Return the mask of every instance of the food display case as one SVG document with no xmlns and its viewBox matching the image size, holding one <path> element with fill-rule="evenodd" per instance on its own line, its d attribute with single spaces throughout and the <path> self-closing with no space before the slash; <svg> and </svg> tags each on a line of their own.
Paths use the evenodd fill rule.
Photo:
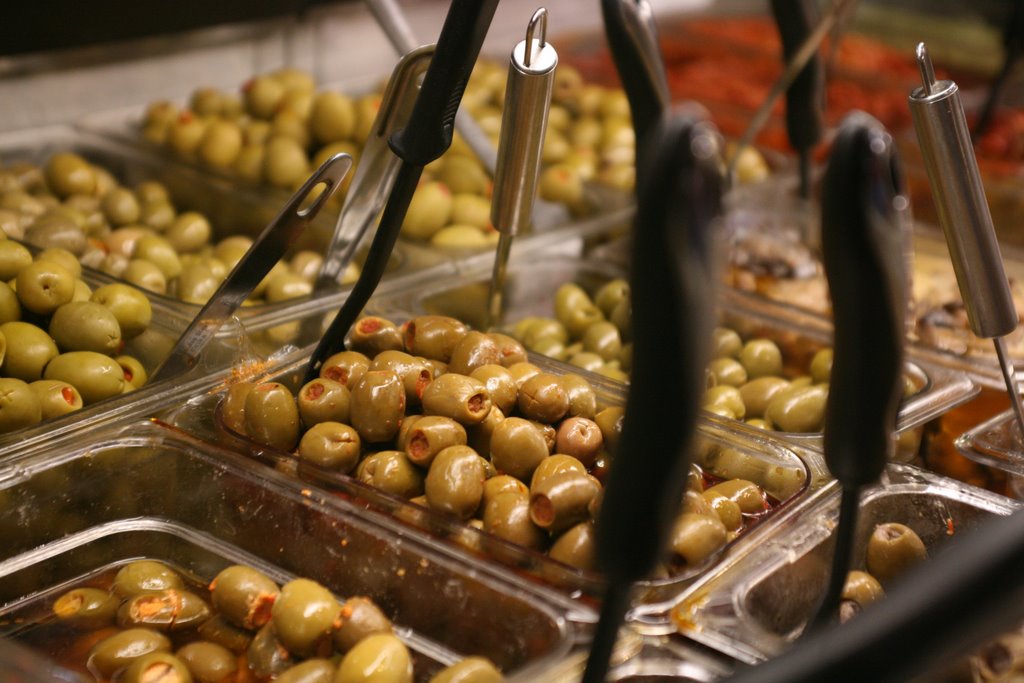
<svg viewBox="0 0 1024 683">
<path fill-rule="evenodd" d="M 541 11 L 523 0 L 503 1 L 485 38 L 463 34 L 484 55 L 451 83 L 427 69 L 434 46 L 412 51 L 408 63 L 385 43 L 430 44 L 450 11 L 498 3 L 322 0 L 278 9 L 226 7 L 224 16 L 168 20 L 164 36 L 141 20 L 129 42 L 76 46 L 62 38 L 37 54 L 0 52 L 0 153 L 0 669 L 10 680 L 129 683 L 160 673 L 170 681 L 379 683 L 370 669 L 396 668 L 394 683 L 593 682 L 591 652 L 610 656 L 607 682 L 724 682 L 797 649 L 828 579 L 843 491 L 833 474 L 828 425 L 834 333 L 821 241 L 821 189 L 841 120 L 852 109 L 867 111 L 893 134 L 911 204 L 899 213 L 908 292 L 899 408 L 894 412 L 884 475 L 862 489 L 850 569 L 875 573 L 874 534 L 914 534 L 925 570 L 946 545 L 1019 511 L 1024 499 L 1024 453 L 992 345 L 972 333 L 914 132 L 907 96 L 921 82 L 912 44 L 933 44 L 938 77 L 958 81 L 972 127 L 999 72 L 995 56 L 1003 8 L 985 0 L 951 20 L 943 9 L 861 2 L 851 16 L 832 16 L 843 3 L 811 3 L 832 23 L 816 53 L 825 75 L 820 139 L 798 160 L 791 147 L 782 88 L 755 130 L 748 127 L 786 67 L 769 3 L 617 0 L 636 24 L 627 32 L 642 68 L 622 63 L 607 0 L 564 0 Z M 679 185 L 695 201 L 672 217 L 679 262 L 713 242 L 704 301 L 713 311 L 706 358 L 693 387 L 666 375 L 655 397 L 695 423 L 693 443 L 658 454 L 690 465 L 657 525 L 624 525 L 634 536 L 664 541 L 655 567 L 629 587 L 617 640 L 605 643 L 620 559 L 602 555 L 602 509 L 619 460 L 649 455 L 619 447 L 634 407 L 634 342 L 665 331 L 678 291 L 652 302 L 667 317 L 634 325 L 635 251 L 637 196 L 645 209 L 643 123 L 633 127 L 641 79 L 674 110 L 665 120 L 705 119 L 716 127 L 707 144 L 684 150 L 730 181 L 723 188 Z M 348 269 L 327 286 L 314 285 L 351 192 L 349 176 L 316 215 L 250 291 L 213 303 L 236 308 L 217 329 L 205 329 L 189 369 L 148 382 L 227 276 L 319 164 L 339 152 L 370 168 L 375 153 L 393 166 L 358 187 L 368 223 Z M 1014 223 L 1021 213 L 1019 84 L 1010 73 L 977 153 L 1018 318 L 1024 311 L 1024 244 Z M 524 125 L 513 74 L 526 24 L 539 48 L 559 51 L 536 169 L 510 176 L 540 192 L 517 208 L 522 234 L 509 235 L 490 204 L 520 148 L 495 159 L 503 126 Z M 978 650 L 976 633 L 964 633 L 973 648 L 940 679 L 989 683 L 1024 668 L 1019 632 Z M 849 591 L 899 594 L 898 582 L 848 574 Z M 396 106 L 384 86 L 399 63 L 416 64 Z M 336 314 L 366 300 L 344 336 L 324 339 Z M 1018 381 L 1024 376 L 1024 332 L 1005 336 Z M 424 113 L 450 88 L 438 111 L 440 143 L 409 147 L 437 123 Z M 838 621 L 870 619 L 870 608 L 845 594 Z M 170 582 L 157 588 L 131 588 L 135 574 Z M 231 20 L 233 25 L 176 32 L 188 24 Z M 703 211 L 716 213 L 706 236 L 696 235 Z M 697 264 L 674 275 L 685 290 Z M 457 68 L 443 51 L 434 73 Z M 147 312 L 139 326 L 124 299 Z M 216 658 L 234 673 L 207 673 Z"/>
</svg>

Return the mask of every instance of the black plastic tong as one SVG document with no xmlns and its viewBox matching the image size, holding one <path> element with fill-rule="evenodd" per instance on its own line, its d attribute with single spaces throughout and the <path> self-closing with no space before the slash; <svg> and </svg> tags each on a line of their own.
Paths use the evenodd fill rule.
<svg viewBox="0 0 1024 683">
<path fill-rule="evenodd" d="M 857 111 L 845 118 L 834 141 L 824 181 L 822 205 L 822 254 L 832 302 L 834 325 L 834 353 L 825 419 L 824 440 L 825 459 L 829 469 L 843 489 L 834 560 L 828 590 L 812 625 L 816 627 L 835 618 L 853 549 L 860 489 L 880 479 L 893 447 L 897 413 L 903 390 L 902 372 L 906 285 L 903 236 L 896 204 L 901 188 L 892 138 L 876 120 Z"/>
<path fill-rule="evenodd" d="M 424 166 L 442 155 L 451 144 L 454 131 L 454 120 L 468 80 L 499 0 L 452 0 L 448 13 L 407 126 L 393 134 L 388 142 L 393 152 L 403 160 L 393 186 L 360 276 L 347 299 L 312 354 L 303 381 L 307 382 L 316 377 L 324 361 L 333 354 L 343 349 L 346 335 L 374 292 L 384 272 Z"/>
<path fill-rule="evenodd" d="M 648 140 L 651 163 L 639 188 L 631 281 L 634 358 L 631 383 L 620 440 L 597 522 L 597 563 L 608 579 L 600 618 L 583 682 L 603 682 L 618 630 L 627 609 L 630 585 L 650 575 L 660 557 L 686 485 L 690 446 L 705 386 L 705 367 L 710 358 L 710 342 L 715 320 L 711 222 L 719 214 L 723 182 L 719 138 L 711 124 L 677 116 L 665 116 Z M 661 389 L 671 385 L 671 396 Z"/>
</svg>

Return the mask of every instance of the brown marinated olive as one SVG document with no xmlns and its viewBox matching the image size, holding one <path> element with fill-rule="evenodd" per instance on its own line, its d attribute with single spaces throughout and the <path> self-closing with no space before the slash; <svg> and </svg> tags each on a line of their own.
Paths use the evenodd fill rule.
<svg viewBox="0 0 1024 683">
<path fill-rule="evenodd" d="M 503 414 L 508 414 L 515 408 L 518 396 L 518 388 L 512 374 L 503 366 L 496 364 L 486 364 L 476 368 L 470 373 L 470 377 L 484 384 L 492 404 L 501 410 Z"/>
<path fill-rule="evenodd" d="M 429 467 L 438 453 L 450 446 L 467 445 L 467 436 L 465 428 L 453 419 L 441 416 L 424 416 L 416 420 L 405 441 L 404 450 L 412 462 L 422 467 Z"/>
<path fill-rule="evenodd" d="M 267 382 L 253 387 L 246 397 L 244 414 L 247 434 L 259 443 L 289 452 L 298 442 L 300 419 L 296 402 L 290 390 L 282 384 L 274 382 Z"/>
<path fill-rule="evenodd" d="M 467 426 L 481 423 L 486 417 L 492 406 L 491 402 L 484 384 L 467 376 L 448 372 L 432 381 L 423 392 L 422 401 L 424 414 L 448 417 L 463 425 Z"/>
<path fill-rule="evenodd" d="M 324 421 L 314 425 L 302 436 L 298 448 L 298 459 L 323 468 L 348 474 L 356 467 L 360 454 L 360 441 L 358 432 L 350 426 L 338 422 Z"/>
<path fill-rule="evenodd" d="M 582 417 L 572 417 L 563 421 L 558 427 L 555 448 L 556 452 L 572 456 L 576 458 L 588 467 L 592 466 L 604 444 L 602 433 L 596 422 Z"/>
<path fill-rule="evenodd" d="M 507 489 L 495 495 L 490 496 L 485 502 L 483 516 L 483 530 L 507 541 L 535 550 L 541 550 L 546 542 L 546 533 L 530 519 L 530 501 L 528 493 L 524 490 Z"/>
<path fill-rule="evenodd" d="M 558 376 L 547 373 L 539 373 L 522 384 L 517 404 L 520 411 L 525 417 L 552 424 L 560 420 L 567 414 L 569 406 L 568 396 Z"/>
<path fill-rule="evenodd" d="M 392 626 L 390 621 L 377 606 L 373 601 L 367 598 L 356 596 L 348 599 L 342 604 L 340 614 L 340 623 L 334 631 L 333 636 L 334 647 L 341 653 L 347 652 L 357 645 L 363 639 L 371 635 L 392 633 Z"/>
<path fill-rule="evenodd" d="M 927 558 L 927 551 L 920 537 L 910 528 L 905 525 L 896 523 L 887 523 L 876 526 L 868 542 L 866 556 L 866 570 L 884 586 L 889 585 L 901 575 Z"/>
<path fill-rule="evenodd" d="M 585 571 L 593 571 L 596 567 L 595 539 L 594 522 L 589 520 L 580 523 L 568 529 L 557 538 L 549 550 L 548 554 L 552 559 Z"/>
<path fill-rule="evenodd" d="M 727 531 L 725 526 L 718 517 L 692 513 L 683 513 L 676 520 L 671 536 L 671 546 L 673 553 L 684 561 L 687 566 L 697 566 L 706 560 L 726 544 L 727 538 Z"/>
<path fill-rule="evenodd" d="M 298 410 L 303 424 L 310 427 L 319 423 L 330 421 L 344 423 L 349 423 L 351 395 L 348 389 L 344 384 L 328 379 L 320 378 L 311 381 L 304 385 L 299 392 L 297 399 Z"/>
<path fill-rule="evenodd" d="M 556 534 L 589 518 L 588 505 L 601 489 L 600 484 L 590 475 L 570 470 L 566 470 L 544 478 L 531 487 L 530 506 L 530 516 L 535 524 Z"/>
<path fill-rule="evenodd" d="M 211 602 L 219 615 L 235 626 L 249 630 L 257 629 L 268 623 L 271 617 L 271 609 L 279 593 L 279 588 L 271 579 L 258 570 L 241 565 L 233 565 L 221 571 L 210 584 Z"/>
<path fill-rule="evenodd" d="M 479 508 L 487 475 L 486 462 L 472 449 L 467 446 L 457 445 L 447 447 L 438 453 L 431 464 L 425 482 L 425 494 L 430 508 L 468 520 Z"/>
<path fill-rule="evenodd" d="M 449 363 L 455 348 L 462 339 L 468 334 L 468 330 L 464 324 L 452 318 L 441 316 L 420 316 L 412 319 L 404 325 L 403 337 L 406 350 L 412 354 Z"/>
<path fill-rule="evenodd" d="M 421 495 L 424 491 L 424 480 L 422 472 L 414 465 L 402 451 L 392 450 L 374 453 L 361 461 L 356 470 L 356 478 L 360 481 L 397 496 L 408 499 Z"/>
<path fill-rule="evenodd" d="M 388 442 L 396 435 L 405 413 L 406 402 L 404 386 L 401 379 L 395 373 L 388 371 L 367 371 L 354 386 L 351 393 L 350 416 L 352 426 L 357 430 L 364 441 L 371 443 Z"/>
<path fill-rule="evenodd" d="M 252 639 L 247 650 L 246 657 L 249 668 L 257 677 L 265 679 L 274 677 L 282 673 L 294 664 L 294 659 L 292 655 L 280 640 L 271 624 L 267 622 L 255 635 Z"/>
<path fill-rule="evenodd" d="M 508 417 L 495 427 L 490 443 L 491 461 L 497 469 L 522 481 L 528 481 L 537 467 L 550 453 L 543 435 L 534 424 L 527 420 L 516 417 Z"/>
<path fill-rule="evenodd" d="M 424 391 L 429 383 L 433 380 L 433 372 L 424 359 L 415 357 L 402 351 L 394 350 L 386 350 L 378 353 L 374 358 L 370 366 L 370 370 L 385 370 L 393 372 L 401 378 L 405 389 L 407 406 L 419 406 Z"/>
<path fill-rule="evenodd" d="M 460 340 L 453 350 L 449 365 L 450 372 L 466 375 L 471 375 L 473 371 L 483 366 L 500 364 L 501 356 L 497 343 L 489 335 L 475 331 L 470 331 Z"/>
<path fill-rule="evenodd" d="M 222 420 L 227 427 L 238 434 L 243 435 L 247 434 L 245 419 L 245 402 L 249 394 L 255 385 L 249 382 L 237 382 L 230 385 L 220 405 L 220 412 Z"/>
<path fill-rule="evenodd" d="M 320 376 L 341 383 L 351 390 L 369 368 L 370 360 L 366 355 L 355 351 L 344 351 L 333 355 L 326 360 L 320 370 Z"/>
<path fill-rule="evenodd" d="M 385 319 L 373 316 L 368 316 L 357 321 L 348 337 L 348 346 L 350 350 L 364 353 L 372 357 L 384 350 L 403 350 L 402 332 L 392 322 Z"/>
</svg>

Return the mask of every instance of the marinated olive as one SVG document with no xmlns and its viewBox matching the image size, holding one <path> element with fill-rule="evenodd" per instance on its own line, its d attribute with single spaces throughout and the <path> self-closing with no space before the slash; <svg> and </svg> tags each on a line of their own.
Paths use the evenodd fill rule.
<svg viewBox="0 0 1024 683">
<path fill-rule="evenodd" d="M 402 332 L 390 321 L 374 316 L 368 316 L 357 321 L 349 335 L 348 344 L 350 350 L 364 353 L 370 356 L 375 356 L 383 351 L 392 350 L 400 351 L 403 347 Z"/>
<path fill-rule="evenodd" d="M 696 566 L 700 564 L 725 545 L 727 538 L 727 531 L 725 526 L 717 516 L 711 516 L 692 513 L 683 513 L 676 520 L 671 537 L 671 546 L 673 553 L 684 561 L 688 566 Z"/>
<path fill-rule="evenodd" d="M 369 368 L 370 360 L 366 355 L 353 351 L 344 351 L 333 355 L 325 361 L 320 370 L 320 376 L 341 383 L 351 390 Z"/>
<path fill-rule="evenodd" d="M 469 657 L 444 669 L 431 678 L 429 683 L 499 683 L 505 679 L 490 660 L 482 657 Z"/>
<path fill-rule="evenodd" d="M 596 568 L 595 540 L 594 523 L 588 520 L 580 523 L 568 529 L 557 538 L 551 547 L 548 554 L 552 559 L 586 571 L 590 571 Z"/>
<path fill-rule="evenodd" d="M 360 641 L 342 659 L 333 683 L 412 683 L 413 677 L 412 660 L 407 648 L 396 636 L 389 634 L 373 634 Z"/>
<path fill-rule="evenodd" d="M 429 467 L 438 453 L 450 446 L 467 445 L 467 436 L 465 428 L 453 419 L 441 416 L 425 416 L 416 420 L 405 441 L 404 450 L 412 462 L 423 467 Z"/>
<path fill-rule="evenodd" d="M 130 563 L 119 569 L 113 580 L 112 589 L 113 594 L 123 599 L 143 594 L 156 593 L 170 589 L 183 589 L 183 581 L 177 573 L 162 563 L 149 560 L 138 560 Z"/>
<path fill-rule="evenodd" d="M 121 631 L 97 643 L 90 652 L 88 659 L 89 666 L 107 677 L 138 659 L 153 652 L 171 652 L 171 643 L 167 637 L 154 630 L 143 628 L 134 628 Z"/>
<path fill-rule="evenodd" d="M 354 386 L 351 397 L 350 417 L 352 426 L 357 430 L 364 441 L 371 443 L 389 442 L 396 434 L 404 416 L 406 404 L 404 385 L 398 375 L 389 371 L 367 371 Z"/>
<path fill-rule="evenodd" d="M 787 432 L 813 432 L 820 431 L 823 425 L 828 391 L 827 386 L 821 385 L 803 386 L 792 384 L 790 386 L 776 393 L 766 408 L 765 417 L 780 430 Z"/>
<path fill-rule="evenodd" d="M 467 446 L 457 445 L 447 447 L 438 453 L 431 464 L 425 482 L 425 492 L 430 508 L 468 520 L 479 507 L 482 499 L 484 483 L 487 478 L 487 463 L 472 449 Z"/>
<path fill-rule="evenodd" d="M 148 592 L 133 596 L 120 605 L 117 616 L 118 624 L 124 628 L 135 627 L 147 627 L 166 632 L 170 632 L 197 627 L 201 623 L 208 619 L 211 614 L 209 607 L 202 598 L 188 591 L 179 589 L 166 589 L 159 592 Z"/>
<path fill-rule="evenodd" d="M 331 683 L 336 671 L 335 665 L 331 660 L 318 658 L 307 660 L 283 671 L 274 679 L 276 683 Z"/>
<path fill-rule="evenodd" d="M 249 668 L 259 678 L 268 679 L 282 673 L 294 664 L 293 656 L 280 640 L 271 624 L 267 622 L 255 635 L 252 639 L 247 650 L 246 655 Z"/>
<path fill-rule="evenodd" d="M 344 423 L 349 422 L 351 396 L 347 387 L 343 384 L 329 379 L 319 378 L 308 383 L 301 388 L 297 397 L 297 404 L 303 424 L 310 427 L 319 423 L 330 421 Z"/>
<path fill-rule="evenodd" d="M 175 654 L 186 666 L 197 683 L 220 683 L 237 671 L 237 665 L 235 655 L 228 648 L 212 642 L 204 641 L 196 641 L 182 646 Z"/>
<path fill-rule="evenodd" d="M 580 417 L 572 417 L 563 421 L 558 427 L 556 441 L 556 452 L 572 456 L 579 460 L 586 466 L 592 466 L 598 454 L 604 446 L 603 436 L 599 427 L 594 421 Z"/>
<path fill-rule="evenodd" d="M 299 436 L 300 418 L 296 402 L 289 389 L 279 383 L 268 382 L 255 386 L 246 396 L 244 413 L 247 433 L 259 443 L 283 450 L 288 451 L 295 447 Z"/>
<path fill-rule="evenodd" d="M 486 364 L 476 368 L 470 373 L 470 377 L 482 383 L 485 387 L 492 404 L 501 410 L 503 414 L 508 414 L 514 409 L 518 396 L 518 388 L 512 374 L 505 368 L 497 364 Z"/>
<path fill-rule="evenodd" d="M 394 350 L 386 350 L 377 353 L 370 366 L 370 370 L 385 370 L 393 372 L 401 378 L 405 390 L 407 407 L 419 405 L 423 394 L 427 386 L 433 379 L 433 372 L 425 359 L 415 357 L 402 351 Z"/>
<path fill-rule="evenodd" d="M 521 386 L 517 404 L 521 413 L 527 418 L 549 423 L 555 423 L 561 419 L 567 414 L 569 406 L 568 396 L 558 377 L 548 373 L 539 373 L 524 382 Z"/>
<path fill-rule="evenodd" d="M 884 586 L 889 585 L 901 575 L 927 558 L 927 551 L 920 537 L 910 528 L 902 524 L 894 523 L 887 523 L 876 526 L 868 542 L 866 556 L 866 570 Z"/>
<path fill-rule="evenodd" d="M 233 565 L 221 571 L 210 584 L 211 600 L 215 610 L 230 623 L 238 627 L 250 630 L 260 628 L 270 620 L 272 607 L 279 593 L 279 588 L 270 578 L 255 569 L 240 565 Z"/>
<path fill-rule="evenodd" d="M 468 376 L 452 373 L 448 373 L 439 377 L 429 384 L 423 392 L 422 398 L 423 410 L 426 415 L 436 415 L 450 418 L 466 426 L 480 423 L 485 419 L 492 406 L 491 401 L 484 384 Z"/>
<path fill-rule="evenodd" d="M 347 473 L 352 471 L 358 463 L 360 452 L 360 441 L 358 432 L 350 426 L 338 422 L 324 421 L 314 425 L 302 436 L 298 448 L 298 457 L 303 461 L 331 470 Z"/>
<path fill-rule="evenodd" d="M 747 371 L 749 378 L 754 379 L 768 375 L 777 376 L 782 374 L 783 367 L 781 351 L 773 341 L 766 339 L 752 339 L 743 345 L 739 353 L 738 360 Z"/>
<path fill-rule="evenodd" d="M 365 638 L 374 634 L 388 634 L 392 632 L 392 626 L 390 621 L 371 599 L 356 596 L 348 599 L 341 605 L 340 620 L 340 625 L 334 630 L 333 637 L 334 646 L 339 652 L 344 653 L 349 651 Z"/>
<path fill-rule="evenodd" d="M 541 479 L 531 488 L 530 505 L 530 516 L 535 524 L 556 534 L 584 520 L 589 517 L 588 507 L 591 501 L 601 488 L 600 484 L 590 475 L 570 470 L 566 470 Z"/>
<path fill-rule="evenodd" d="M 442 316 L 419 316 L 405 323 L 403 337 L 406 349 L 411 354 L 441 361 L 446 363 L 450 362 L 454 349 L 468 333 L 466 326 L 455 319 Z"/>
<path fill-rule="evenodd" d="M 522 481 L 528 481 L 537 467 L 549 454 L 548 447 L 542 434 L 532 422 L 518 417 L 508 417 L 495 427 L 491 440 L 491 461 L 499 471 L 510 475 Z"/>
<path fill-rule="evenodd" d="M 483 515 L 483 526 L 484 530 L 504 540 L 536 550 L 542 549 L 546 539 L 544 531 L 535 524 L 530 517 L 530 499 L 526 490 L 506 489 L 501 492 L 491 496 L 485 503 Z"/>
<path fill-rule="evenodd" d="M 355 475 L 360 481 L 397 496 L 409 499 L 422 494 L 424 490 L 424 480 L 422 472 L 409 460 L 405 453 L 395 450 L 378 452 L 368 456 L 359 463 Z"/>
<path fill-rule="evenodd" d="M 73 589 L 65 593 L 54 602 L 53 609 L 54 615 L 63 623 L 71 624 L 77 628 L 88 629 L 96 629 L 113 624 L 118 608 L 118 599 L 106 591 L 94 588 L 83 587 Z"/>
<path fill-rule="evenodd" d="M 318 651 L 318 647 L 328 640 L 341 611 L 341 607 L 331 592 L 321 585 L 308 579 L 299 578 L 283 585 L 271 611 L 271 622 L 275 632 L 282 643 L 289 651 L 300 656 L 308 656 Z"/>
</svg>

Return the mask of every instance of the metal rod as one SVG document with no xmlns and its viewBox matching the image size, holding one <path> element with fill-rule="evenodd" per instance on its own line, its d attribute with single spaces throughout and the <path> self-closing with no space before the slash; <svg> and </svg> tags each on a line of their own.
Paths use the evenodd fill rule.
<svg viewBox="0 0 1024 683">
<path fill-rule="evenodd" d="M 504 288 L 507 277 L 507 266 L 513 240 L 513 235 L 506 233 L 501 233 L 497 247 L 488 297 L 488 306 L 485 329 L 494 328 L 501 324 L 504 302 Z"/>
<path fill-rule="evenodd" d="M 936 82 L 936 77 L 933 65 L 929 55 L 926 43 L 920 42 L 916 49 L 916 56 L 919 69 L 921 73 L 923 86 L 925 95 L 929 96 L 933 94 L 933 88 Z"/>
<path fill-rule="evenodd" d="M 1003 337 L 995 337 L 993 341 L 1012 406 L 1015 414 L 1022 438 L 1024 438 L 1024 410 L 1014 367 Z"/>
<path fill-rule="evenodd" d="M 539 41 L 539 48 L 543 49 L 546 44 L 547 14 L 546 8 L 540 7 L 531 18 L 528 24 L 525 40 L 526 43 L 524 55 L 524 66 L 529 67 L 531 64 L 533 53 L 533 38 L 537 25 L 540 24 L 541 34 Z"/>
<path fill-rule="evenodd" d="M 733 179 L 738 159 L 743 149 L 749 146 L 768 120 L 775 102 L 789 87 L 819 47 L 822 41 L 846 6 L 854 0 L 836 0 L 823 17 L 818 25 L 801 45 L 799 50 L 795 53 L 759 108 L 755 113 L 739 141 L 729 161 L 728 168 L 728 177 Z"/>
</svg>

